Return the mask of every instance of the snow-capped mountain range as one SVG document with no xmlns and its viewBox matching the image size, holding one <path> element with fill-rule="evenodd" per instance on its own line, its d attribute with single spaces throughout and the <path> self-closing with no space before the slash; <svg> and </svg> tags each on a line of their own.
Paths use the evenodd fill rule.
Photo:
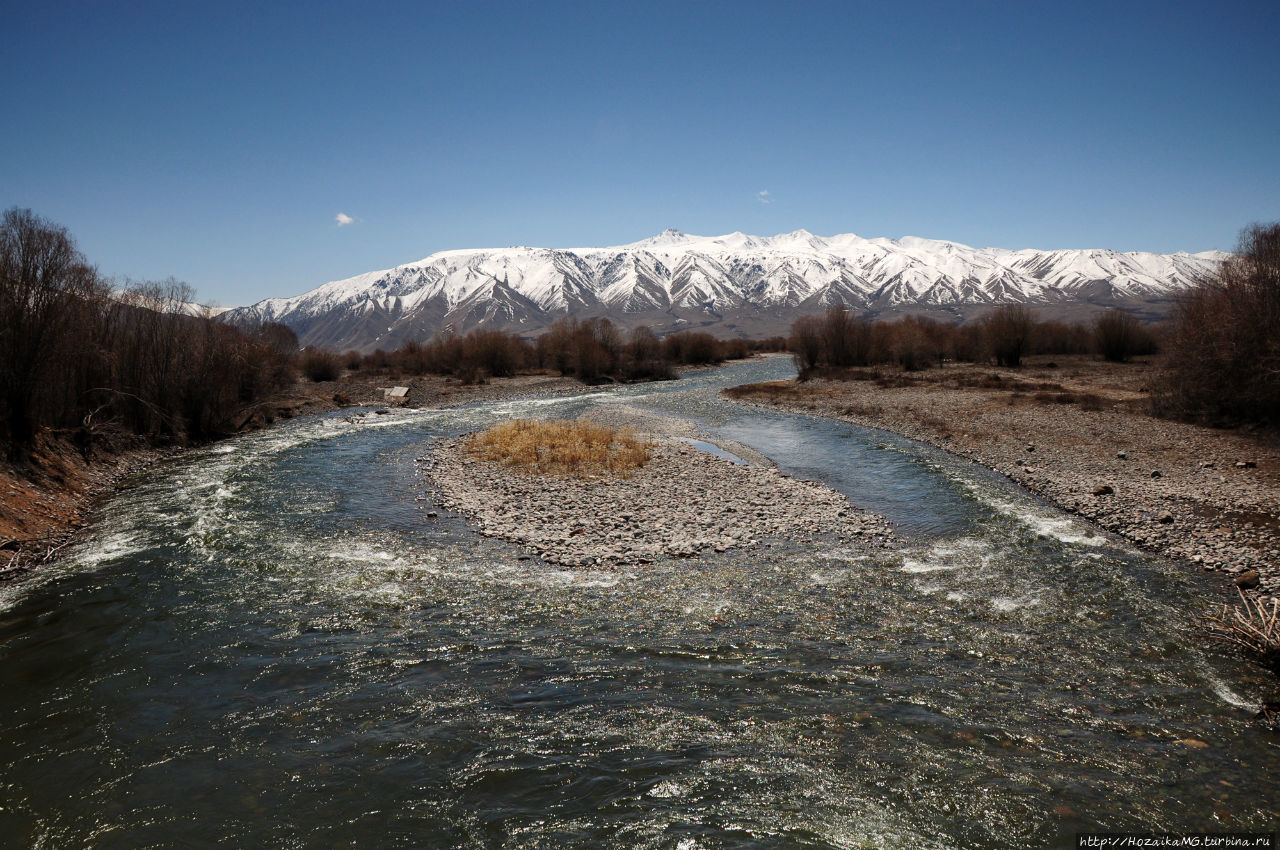
<svg viewBox="0 0 1280 850">
<path fill-rule="evenodd" d="M 409 339 L 425 340 L 446 328 L 461 333 L 479 326 L 534 335 L 562 316 L 605 317 L 627 327 L 645 323 L 660 333 L 686 328 L 704 328 L 723 336 L 783 333 L 795 317 L 837 305 L 877 315 L 922 311 L 960 319 L 997 304 L 1022 303 L 1060 314 L 1072 305 L 1121 306 L 1158 315 L 1178 292 L 1214 270 L 1227 255 L 1221 252 L 1160 254 L 1103 250 L 1034 250 L 976 249 L 959 243 L 913 237 L 869 239 L 850 234 L 822 238 L 803 230 L 765 238 L 739 233 L 705 238 L 669 229 L 656 236 L 618 247 L 569 249 L 512 248 L 442 251 L 419 261 L 326 284 L 297 297 L 270 299 L 226 312 L 223 318 L 239 325 L 278 321 L 295 329 L 301 343 L 339 350 L 393 349 Z"/>
</svg>

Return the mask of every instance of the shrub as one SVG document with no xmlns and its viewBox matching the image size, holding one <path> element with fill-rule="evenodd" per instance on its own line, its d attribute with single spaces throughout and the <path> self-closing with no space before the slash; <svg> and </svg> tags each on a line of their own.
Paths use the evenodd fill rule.
<svg viewBox="0 0 1280 850">
<path fill-rule="evenodd" d="M 824 350 L 823 339 L 824 323 L 822 319 L 816 316 L 803 316 L 792 323 L 788 346 L 793 355 L 800 380 L 806 380 L 823 359 Z"/>
<path fill-rule="evenodd" d="M 619 430 L 580 420 L 511 420 L 470 436 L 464 444 L 464 450 L 473 457 L 538 474 L 593 478 L 607 475 L 625 477 L 646 464 L 651 456 L 651 445 L 641 440 L 628 429 Z"/>
<path fill-rule="evenodd" d="M 1098 353 L 1110 362 L 1126 362 L 1134 356 L 1153 353 L 1155 346 L 1153 336 L 1134 315 L 1114 309 L 1103 312 L 1096 318 L 1093 326 L 1095 347 Z"/>
<path fill-rule="evenodd" d="M 308 379 L 314 382 L 331 381 L 336 380 L 341 372 L 341 365 L 338 356 L 326 350 L 309 347 L 303 351 L 300 364 L 302 370 Z"/>
<path fill-rule="evenodd" d="M 1168 338 L 1162 385 L 1154 401 L 1159 412 L 1185 418 L 1235 422 L 1280 422 L 1280 223 L 1250 226 L 1242 234 L 1236 255 L 1226 261 L 1215 275 L 1191 290 L 1176 308 Z"/>
<path fill-rule="evenodd" d="M 1033 322 L 1028 342 L 1028 348 L 1023 354 L 1089 354 L 1095 350 L 1093 327 L 1077 323 L 1066 323 L 1058 321 Z"/>
<path fill-rule="evenodd" d="M 1217 640 L 1236 647 L 1274 671 L 1280 673 L 1280 600 L 1272 599 L 1269 608 L 1261 599 L 1250 599 L 1238 590 L 1241 605 L 1237 606 L 1224 605 L 1221 613 L 1208 619 L 1209 635 Z"/>
<path fill-rule="evenodd" d="M 983 319 L 984 334 L 990 354 L 1000 366 L 1017 367 L 1021 365 L 1022 357 L 1027 353 L 1035 321 L 1032 313 L 1027 307 L 1020 305 L 1004 305 L 995 310 Z"/>
<path fill-rule="evenodd" d="M 663 353 L 668 360 L 687 365 L 705 365 L 721 363 L 725 359 L 720 342 L 711 334 L 703 332 L 690 332 L 686 331 L 670 335 L 663 340 Z"/>
<path fill-rule="evenodd" d="M 820 332 L 823 362 L 827 365 L 841 368 L 853 366 L 866 366 L 870 362 L 871 350 L 871 324 L 863 317 L 856 317 L 843 307 L 833 306 L 828 309 L 821 322 Z"/>
</svg>

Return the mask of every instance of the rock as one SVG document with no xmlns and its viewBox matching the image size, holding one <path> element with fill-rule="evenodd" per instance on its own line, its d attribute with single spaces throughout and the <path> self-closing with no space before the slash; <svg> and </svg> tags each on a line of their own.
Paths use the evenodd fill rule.
<svg viewBox="0 0 1280 850">
<path fill-rule="evenodd" d="M 1116 456 L 1119 459 L 1126 459 L 1127 455 L 1125 451 L 1121 450 L 1122 451 L 1117 451 Z"/>
<path fill-rule="evenodd" d="M 1036 448 L 1034 444 L 1028 444 L 1025 450 L 1028 452 L 1033 452 L 1037 449 Z"/>
<path fill-rule="evenodd" d="M 1093 496 L 1099 496 L 1110 495 L 1114 493 L 1114 489 L 1109 485 L 1099 485 L 1093 489 Z"/>
<path fill-rule="evenodd" d="M 1158 470 L 1152 470 L 1150 477 L 1153 479 L 1158 479 L 1162 477 L 1162 473 Z"/>
<path fill-rule="evenodd" d="M 1157 522 L 1164 524 L 1172 524 L 1174 521 L 1174 516 L 1167 510 L 1160 513 L 1157 518 Z"/>
<path fill-rule="evenodd" d="M 1256 461 L 1238 461 L 1235 465 L 1236 468 L 1244 469 L 1251 468 L 1256 468 L 1257 466 Z"/>
<path fill-rule="evenodd" d="M 1260 577 L 1257 570 L 1249 570 L 1237 576 L 1234 582 L 1236 586 L 1244 590 L 1253 589 L 1258 587 L 1260 582 Z"/>
<path fill-rule="evenodd" d="M 350 406 L 352 402 L 351 398 L 342 392 L 337 392 L 332 397 L 333 403 L 340 406 Z"/>
<path fill-rule="evenodd" d="M 1210 744 L 1198 739 L 1187 738 L 1173 741 L 1174 744 L 1181 745 L 1197 749 L 1202 749 L 1209 748 Z"/>
</svg>

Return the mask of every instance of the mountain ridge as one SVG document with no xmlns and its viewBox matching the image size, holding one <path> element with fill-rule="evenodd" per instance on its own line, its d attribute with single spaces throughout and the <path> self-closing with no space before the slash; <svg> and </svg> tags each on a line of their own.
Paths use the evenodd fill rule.
<svg viewBox="0 0 1280 850">
<path fill-rule="evenodd" d="M 974 248 L 955 242 L 910 236 L 868 239 L 851 233 L 822 238 L 803 229 L 770 237 L 736 232 L 710 238 L 670 229 L 647 239 L 614 247 L 561 249 L 520 246 L 496 249 L 450 249 L 414 262 L 327 283 L 293 298 L 272 298 L 226 312 L 222 318 L 239 326 L 276 321 L 294 328 L 302 344 L 365 351 L 395 347 L 410 339 L 423 339 L 447 329 L 460 333 L 480 327 L 534 335 L 562 316 L 606 317 L 626 327 L 647 323 L 660 333 L 698 327 L 724 335 L 781 334 L 796 316 L 838 305 L 877 316 L 919 312 L 960 320 L 1003 303 L 1024 303 L 1055 314 L 1117 306 L 1154 316 L 1166 311 L 1178 293 L 1214 271 L 1227 254 L 1215 252 L 1160 254 L 1099 249 L 1057 250 Z"/>
</svg>

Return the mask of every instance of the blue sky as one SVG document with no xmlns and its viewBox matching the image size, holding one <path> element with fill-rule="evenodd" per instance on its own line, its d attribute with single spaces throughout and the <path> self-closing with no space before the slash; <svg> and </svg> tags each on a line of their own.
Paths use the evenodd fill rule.
<svg viewBox="0 0 1280 850">
<path fill-rule="evenodd" d="M 951 2 L 679 3 L 22 3 L 0 0 L 0 207 L 24 206 L 67 227 L 105 275 L 189 281 L 203 300 L 232 305 L 300 293 L 321 283 L 463 247 L 612 245 L 638 240 L 669 227 L 700 234 L 810 232 L 943 238 L 978 246 L 1176 251 L 1232 248 L 1243 225 L 1280 218 L 1280 3 Z"/>
</svg>

